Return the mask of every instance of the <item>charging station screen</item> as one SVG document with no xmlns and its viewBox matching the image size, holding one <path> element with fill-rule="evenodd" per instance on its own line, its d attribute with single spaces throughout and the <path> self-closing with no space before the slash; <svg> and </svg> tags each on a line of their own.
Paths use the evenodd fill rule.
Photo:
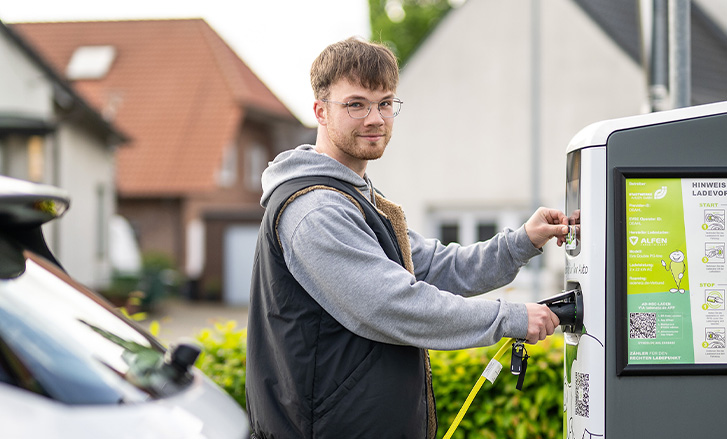
<svg viewBox="0 0 727 439">
<path fill-rule="evenodd" d="M 725 304 L 727 297 L 727 275 L 725 253 L 725 225 L 727 206 L 727 178 L 628 178 L 624 179 L 625 191 L 625 242 L 627 335 L 627 365 L 674 365 L 727 364 L 727 310 Z"/>
<path fill-rule="evenodd" d="M 581 188 L 580 184 L 581 174 L 581 151 L 577 150 L 568 154 L 567 158 L 566 179 L 566 211 L 568 215 L 570 229 L 566 239 L 565 249 L 570 256 L 577 256 L 580 252 L 580 235 L 581 229 L 580 220 L 581 198 Z"/>
</svg>

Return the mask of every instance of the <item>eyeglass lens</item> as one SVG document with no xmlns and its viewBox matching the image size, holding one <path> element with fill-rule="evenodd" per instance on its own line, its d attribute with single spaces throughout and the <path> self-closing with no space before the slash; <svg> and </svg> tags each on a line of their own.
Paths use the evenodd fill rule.
<svg viewBox="0 0 727 439">
<path fill-rule="evenodd" d="M 355 99 L 347 102 L 347 108 L 349 115 L 353 118 L 363 118 L 367 117 L 374 103 L 367 100 L 359 99 Z M 382 117 L 387 118 L 392 118 L 399 114 L 401 106 L 401 101 L 394 99 L 387 99 L 379 102 L 377 106 Z"/>
</svg>

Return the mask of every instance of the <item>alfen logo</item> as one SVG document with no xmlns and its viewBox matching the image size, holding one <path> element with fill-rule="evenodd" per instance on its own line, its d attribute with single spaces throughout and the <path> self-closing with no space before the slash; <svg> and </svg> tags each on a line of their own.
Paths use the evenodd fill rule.
<svg viewBox="0 0 727 439">
<path fill-rule="evenodd" d="M 632 245 L 635 245 L 638 241 L 639 240 L 638 236 L 633 236 L 629 237 L 629 240 Z"/>
<path fill-rule="evenodd" d="M 662 186 L 662 187 L 654 192 L 654 199 L 656 200 L 664 198 L 667 194 L 667 188 L 666 186 Z"/>
</svg>

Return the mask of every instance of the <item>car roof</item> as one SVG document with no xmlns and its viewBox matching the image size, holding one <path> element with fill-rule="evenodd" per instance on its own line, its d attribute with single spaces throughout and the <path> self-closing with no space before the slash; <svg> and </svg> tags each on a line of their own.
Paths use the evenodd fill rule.
<svg viewBox="0 0 727 439">
<path fill-rule="evenodd" d="M 57 218 L 63 215 L 70 205 L 70 195 L 64 190 L 53 186 L 31 182 L 5 176 L 0 176 L 0 226 L 36 226 Z"/>
</svg>

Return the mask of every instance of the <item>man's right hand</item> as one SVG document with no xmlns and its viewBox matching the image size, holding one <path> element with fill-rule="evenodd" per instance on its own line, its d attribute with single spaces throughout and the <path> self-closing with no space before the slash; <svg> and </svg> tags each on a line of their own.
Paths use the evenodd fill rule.
<svg viewBox="0 0 727 439">
<path fill-rule="evenodd" d="M 531 303 L 525 303 L 528 314 L 528 329 L 526 339 L 525 341 L 530 344 L 535 344 L 539 341 L 554 333 L 556 327 L 559 326 L 559 319 L 546 305 Z"/>
</svg>

